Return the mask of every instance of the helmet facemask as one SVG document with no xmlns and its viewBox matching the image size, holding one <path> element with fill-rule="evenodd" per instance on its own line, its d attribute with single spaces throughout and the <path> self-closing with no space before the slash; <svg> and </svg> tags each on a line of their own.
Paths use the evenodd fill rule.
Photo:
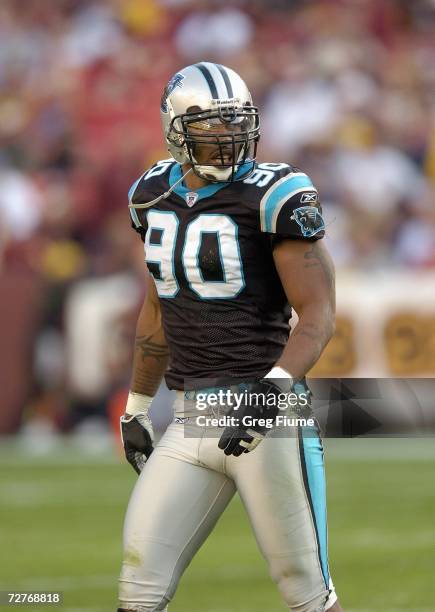
<svg viewBox="0 0 435 612">
<path fill-rule="evenodd" d="M 214 109 L 203 110 L 198 107 L 190 107 L 185 114 L 176 116 L 172 119 L 167 136 L 168 140 L 174 145 L 182 146 L 187 157 L 187 161 L 191 164 L 195 173 L 202 178 L 210 182 L 233 181 L 246 178 L 254 169 L 257 145 L 259 138 L 259 121 L 257 108 L 248 103 L 244 106 L 224 105 L 217 103 Z M 238 170 L 243 167 L 242 177 L 236 177 Z"/>
</svg>

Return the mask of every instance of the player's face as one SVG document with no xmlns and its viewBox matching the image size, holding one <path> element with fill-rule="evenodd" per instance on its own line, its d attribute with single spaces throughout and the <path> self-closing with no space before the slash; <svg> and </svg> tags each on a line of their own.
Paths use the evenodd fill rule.
<svg viewBox="0 0 435 612">
<path fill-rule="evenodd" d="M 192 152 L 198 164 L 204 165 L 221 166 L 230 166 L 238 160 L 242 147 L 244 143 L 241 135 L 244 129 L 241 123 L 235 124 L 224 123 L 219 119 L 204 121 L 189 125 L 189 134 L 195 142 L 192 148 Z"/>
</svg>

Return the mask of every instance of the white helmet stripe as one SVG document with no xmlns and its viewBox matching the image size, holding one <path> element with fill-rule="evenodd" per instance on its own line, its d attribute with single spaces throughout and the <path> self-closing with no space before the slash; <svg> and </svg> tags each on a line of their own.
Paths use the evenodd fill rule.
<svg viewBox="0 0 435 612">
<path fill-rule="evenodd" d="M 231 97 L 228 90 L 227 83 L 220 69 L 218 64 L 213 63 L 209 62 L 204 62 L 203 65 L 205 65 L 212 77 L 217 88 L 218 92 L 218 99 L 227 99 Z"/>
<path fill-rule="evenodd" d="M 234 97 L 233 90 L 229 74 L 223 66 L 219 64 L 215 64 L 220 72 L 225 83 L 226 88 L 227 90 L 228 98 L 232 98 Z"/>
<path fill-rule="evenodd" d="M 213 99 L 218 99 L 219 97 L 217 87 L 212 75 L 210 71 L 208 66 L 210 66 L 213 64 L 198 63 L 200 64 L 195 64 L 195 67 L 198 68 L 205 78 L 210 89 L 211 94 Z"/>
</svg>

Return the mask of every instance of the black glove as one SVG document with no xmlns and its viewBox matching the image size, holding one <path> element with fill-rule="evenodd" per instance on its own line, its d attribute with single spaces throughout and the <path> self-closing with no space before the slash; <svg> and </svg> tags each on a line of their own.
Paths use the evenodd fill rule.
<svg viewBox="0 0 435 612">
<path fill-rule="evenodd" d="M 153 440 L 154 436 L 151 421 L 148 416 L 143 413 L 139 413 L 135 415 L 124 414 L 120 419 L 121 434 L 126 458 L 139 475 L 153 450 Z"/>
<path fill-rule="evenodd" d="M 273 383 L 271 379 L 263 378 L 252 386 L 249 391 L 248 396 L 255 400 L 255 394 L 261 394 L 254 403 L 242 405 L 237 409 L 232 409 L 227 416 L 234 417 L 238 420 L 238 426 L 229 426 L 225 427 L 218 444 L 219 448 L 223 450 L 226 455 L 230 455 L 239 456 L 243 453 L 248 453 L 255 449 L 264 438 L 269 428 L 256 422 L 259 419 L 265 419 L 274 421 L 279 411 L 279 405 L 278 396 L 283 394 L 283 390 Z M 243 424 L 244 417 L 250 417 L 254 420 L 251 425 Z M 268 401 L 262 401 L 262 397 L 268 398 Z"/>
</svg>

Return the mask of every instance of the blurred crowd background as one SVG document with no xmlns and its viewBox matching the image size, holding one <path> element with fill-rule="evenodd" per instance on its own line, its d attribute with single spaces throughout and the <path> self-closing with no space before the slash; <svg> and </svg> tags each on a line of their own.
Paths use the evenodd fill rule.
<svg viewBox="0 0 435 612">
<path fill-rule="evenodd" d="M 310 174 L 320 192 L 329 227 L 329 243 L 339 274 L 388 270 L 415 272 L 435 268 L 435 0 L 427 0 L 71 0 L 2 0 L 0 7 L 0 275 L 1 345 L 0 432 L 14 432 L 24 423 L 41 423 L 57 431 L 69 431 L 90 417 L 115 420 L 128 388 L 135 319 L 144 291 L 143 255 L 140 241 L 130 227 L 126 196 L 130 185 L 154 160 L 167 158 L 160 127 L 159 104 L 162 90 L 173 72 L 199 60 L 217 61 L 233 68 L 245 78 L 262 113 L 262 135 L 259 160 L 292 162 Z"/>
</svg>

